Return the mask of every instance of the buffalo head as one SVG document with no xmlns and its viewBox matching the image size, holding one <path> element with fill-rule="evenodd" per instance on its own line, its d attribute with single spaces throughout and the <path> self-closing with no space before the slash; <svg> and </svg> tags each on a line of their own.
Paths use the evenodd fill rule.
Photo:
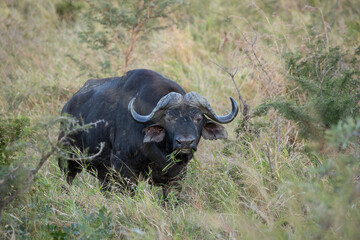
<svg viewBox="0 0 360 240">
<path fill-rule="evenodd" d="M 134 108 L 135 97 L 130 100 L 128 107 L 129 112 L 134 120 L 140 123 L 151 124 L 144 129 L 144 134 L 143 142 L 145 143 L 166 141 L 172 151 L 176 151 L 183 155 L 187 155 L 189 159 L 192 157 L 192 152 L 196 150 L 201 136 L 206 139 L 212 140 L 219 139 L 223 139 L 227 138 L 227 133 L 224 127 L 219 124 L 230 123 L 236 116 L 238 112 L 238 106 L 234 99 L 230 97 L 232 105 L 232 110 L 227 116 L 220 116 L 216 114 L 206 99 L 197 93 L 190 92 L 185 95 L 180 94 L 175 92 L 171 92 L 161 98 L 150 114 L 146 115 L 142 115 L 136 112 Z"/>
</svg>

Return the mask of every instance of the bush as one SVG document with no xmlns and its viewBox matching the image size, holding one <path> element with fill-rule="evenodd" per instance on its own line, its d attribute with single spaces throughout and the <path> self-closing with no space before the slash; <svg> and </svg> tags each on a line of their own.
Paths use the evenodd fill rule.
<svg viewBox="0 0 360 240">
<path fill-rule="evenodd" d="M 108 60 L 100 63 L 104 72 L 114 67 L 119 71 L 118 59 L 124 57 L 124 71 L 126 72 L 131 61 L 134 49 L 137 42 L 151 32 L 164 29 L 172 25 L 177 22 L 172 18 L 176 17 L 175 12 L 179 10 L 184 4 L 182 0 L 138 0 L 134 1 L 122 0 L 110 2 L 105 2 L 97 0 L 89 1 L 89 9 L 84 15 L 87 25 L 87 29 L 79 34 L 82 40 L 87 43 L 90 48 L 97 50 L 102 50 L 109 56 Z"/>
<path fill-rule="evenodd" d="M 13 143 L 21 139 L 25 139 L 29 134 L 29 129 L 30 121 L 28 117 L 22 116 L 18 116 L 13 118 L 6 118 L 0 117 L 0 166 L 9 165 L 13 163 L 14 157 L 16 153 L 15 149 L 10 147 Z"/>
<path fill-rule="evenodd" d="M 83 7 L 84 6 L 82 2 L 70 0 L 64 0 L 60 2 L 58 2 L 55 6 L 57 15 L 61 18 L 60 19 L 68 21 L 75 21 L 79 13 Z"/>
<path fill-rule="evenodd" d="M 296 122 L 303 137 L 310 138 L 323 139 L 325 130 L 331 126 L 348 117 L 355 117 L 359 110 L 360 90 L 360 73 L 358 65 L 359 50 L 354 53 L 342 52 L 339 47 L 330 48 L 329 50 L 318 48 L 316 44 L 309 51 L 290 53 L 286 54 L 287 69 L 289 72 L 287 88 L 287 94 L 285 98 L 279 98 L 273 101 L 266 102 L 257 107 L 254 112 L 255 116 L 266 114 L 270 108 L 276 109 L 283 117 Z"/>
</svg>

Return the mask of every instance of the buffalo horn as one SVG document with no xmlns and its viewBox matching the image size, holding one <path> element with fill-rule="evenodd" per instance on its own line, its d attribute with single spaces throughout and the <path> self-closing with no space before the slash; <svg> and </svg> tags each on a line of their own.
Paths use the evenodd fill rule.
<svg viewBox="0 0 360 240">
<path fill-rule="evenodd" d="M 205 115 L 206 115 L 213 120 L 217 122 L 222 124 L 231 122 L 236 116 L 238 112 L 238 106 L 235 100 L 231 97 L 230 98 L 232 105 L 232 111 L 228 114 L 224 116 L 220 116 L 216 114 L 206 99 L 200 95 L 194 92 L 190 92 L 185 95 L 185 100 L 188 104 L 201 109 Z"/>
<path fill-rule="evenodd" d="M 134 102 L 136 99 L 136 97 L 132 98 L 129 103 L 128 108 L 129 111 L 134 120 L 141 123 L 145 123 L 149 121 L 159 114 L 170 107 L 181 103 L 184 97 L 180 94 L 175 92 L 171 92 L 160 99 L 155 107 L 150 114 L 146 115 L 142 115 L 137 113 L 134 109 Z"/>
</svg>

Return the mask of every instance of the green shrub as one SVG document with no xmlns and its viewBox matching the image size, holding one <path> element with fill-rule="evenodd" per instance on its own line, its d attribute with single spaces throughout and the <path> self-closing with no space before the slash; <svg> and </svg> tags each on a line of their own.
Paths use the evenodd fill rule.
<svg viewBox="0 0 360 240">
<path fill-rule="evenodd" d="M 19 156 L 24 150 L 23 144 L 27 139 L 30 135 L 30 127 L 29 129 L 30 121 L 28 117 L 22 116 L 15 117 L 8 117 L 10 118 L 2 117 L 0 119 L 0 197 L 0 214 L 3 203 L 2 202 L 5 198 L 10 196 L 14 192 L 23 187 L 23 184 L 18 184 L 25 182 L 27 177 L 27 170 L 24 166 Z M 0 217 L 1 220 L 1 214 Z"/>
<path fill-rule="evenodd" d="M 355 153 L 359 154 L 360 146 L 360 115 L 359 115 L 355 118 L 348 118 L 344 120 L 346 121 L 341 121 L 336 125 L 332 126 L 332 128 L 326 132 L 326 137 L 329 143 L 333 145 L 338 146 L 343 150 L 351 148 L 351 149 L 355 150 Z"/>
<path fill-rule="evenodd" d="M 359 234 L 359 230 L 355 223 L 360 221 L 359 209 L 358 206 L 360 193 L 359 166 L 360 116 L 354 118 L 350 117 L 327 130 L 325 135 L 330 146 L 334 150 L 325 155 L 321 165 L 309 170 L 313 173 L 311 178 L 310 178 L 299 185 L 300 189 L 306 193 L 301 198 L 303 203 L 307 209 L 311 210 L 307 217 L 309 221 L 315 223 L 317 227 L 313 233 L 315 238 L 322 238 L 326 239 L 333 238 L 334 234 L 333 229 L 336 229 L 337 238 L 348 239 L 356 239 Z M 307 232 L 305 236 L 309 237 Z"/>
<path fill-rule="evenodd" d="M 62 0 L 64 1 L 58 2 L 55 6 L 57 15 L 61 18 L 60 19 L 68 21 L 75 21 L 79 13 L 84 6 L 84 5 L 82 2 L 70 0 Z"/>
<path fill-rule="evenodd" d="M 114 235 L 114 226 L 112 213 L 110 212 L 103 206 L 96 212 L 88 214 L 84 214 L 83 219 L 76 223 L 72 223 L 71 226 L 59 226 L 55 224 L 47 224 L 46 229 L 53 238 L 54 239 L 66 239 L 80 237 L 80 239 L 111 239 Z"/>
<path fill-rule="evenodd" d="M 296 122 L 303 137 L 310 138 L 322 139 L 324 135 L 324 131 L 340 121 L 350 117 L 354 117 L 359 112 L 360 88 L 360 74 L 357 57 L 359 56 L 359 50 L 354 53 L 342 52 L 339 47 L 330 48 L 329 50 L 318 48 L 316 44 L 306 51 L 300 51 L 296 53 L 289 53 L 286 55 L 287 69 L 289 72 L 286 97 L 278 98 L 272 101 L 266 102 L 257 107 L 254 112 L 255 116 L 267 114 L 268 110 L 272 108 L 278 111 L 280 115 L 288 119 Z"/>
<path fill-rule="evenodd" d="M 14 158 L 16 152 L 15 149 L 9 146 L 16 141 L 26 138 L 29 134 L 29 129 L 30 121 L 28 117 L 22 116 L 18 116 L 13 118 L 6 118 L 0 117 L 0 165 L 10 165 Z"/>
<path fill-rule="evenodd" d="M 120 67 L 118 63 L 119 58 L 124 58 L 124 71 L 126 72 L 131 61 L 136 44 L 140 40 L 144 40 L 150 32 L 164 29 L 178 22 L 172 18 L 179 17 L 175 14 L 185 3 L 181 0 L 139 0 L 133 1 L 123 0 L 108 2 L 93 0 L 89 2 L 89 7 L 84 15 L 87 26 L 85 30 L 80 33 L 80 37 L 82 41 L 87 43 L 90 48 L 104 51 L 108 56 L 111 61 L 107 60 L 100 63 L 104 72 L 108 71 L 114 68 L 118 71 Z"/>
</svg>

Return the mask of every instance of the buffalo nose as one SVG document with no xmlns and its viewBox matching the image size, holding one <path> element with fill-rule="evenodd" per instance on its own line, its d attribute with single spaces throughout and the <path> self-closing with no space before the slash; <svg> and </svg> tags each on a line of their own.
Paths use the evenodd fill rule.
<svg viewBox="0 0 360 240">
<path fill-rule="evenodd" d="M 178 136 L 180 137 L 176 137 L 175 140 L 176 144 L 176 148 L 187 149 L 195 148 L 195 138 L 193 137 L 186 137 Z"/>
</svg>

